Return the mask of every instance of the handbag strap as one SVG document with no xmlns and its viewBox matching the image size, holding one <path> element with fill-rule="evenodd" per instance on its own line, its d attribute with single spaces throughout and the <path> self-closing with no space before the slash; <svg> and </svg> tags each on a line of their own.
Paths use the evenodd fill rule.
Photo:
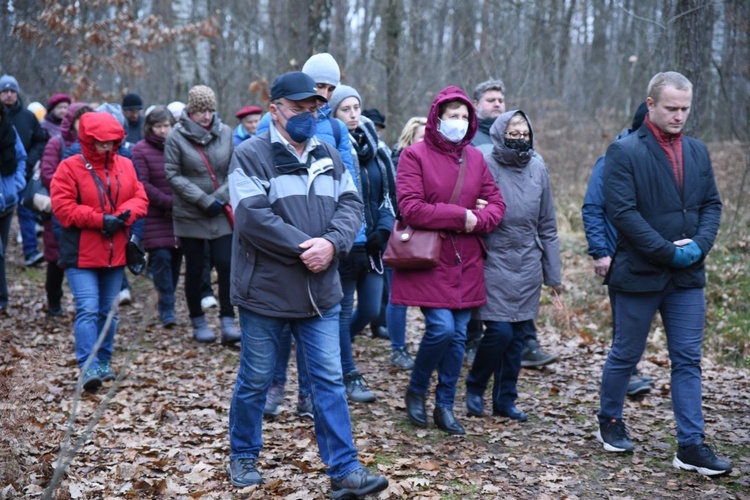
<svg viewBox="0 0 750 500">
<path fill-rule="evenodd" d="M 206 166 L 207 166 L 208 172 L 213 182 L 215 189 L 220 188 L 217 181 L 213 170 L 207 158 L 201 148 L 196 144 L 191 142 L 203 160 Z"/>
<path fill-rule="evenodd" d="M 465 148 L 462 152 L 461 158 L 459 160 L 459 170 L 456 184 L 455 186 L 449 202 L 450 204 L 454 204 L 457 202 L 460 195 L 463 187 L 466 170 L 466 155 Z"/>
</svg>

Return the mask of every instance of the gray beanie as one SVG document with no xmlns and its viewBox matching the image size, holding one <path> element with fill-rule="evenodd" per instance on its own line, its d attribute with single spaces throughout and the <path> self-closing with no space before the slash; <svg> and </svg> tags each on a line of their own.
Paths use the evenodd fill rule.
<svg viewBox="0 0 750 500">
<path fill-rule="evenodd" d="M 303 66 L 302 71 L 311 77 L 315 83 L 324 83 L 337 87 L 340 83 L 340 69 L 338 64 L 330 53 L 320 53 L 312 56 L 307 60 Z"/>
<path fill-rule="evenodd" d="M 328 102 L 332 113 L 335 114 L 337 109 L 344 99 L 351 97 L 355 97 L 360 102 L 360 106 L 362 101 L 360 96 L 356 89 L 347 85 L 339 85 L 333 92 L 331 97 Z"/>
<path fill-rule="evenodd" d="M 14 77 L 10 75 L 4 74 L 0 79 L 0 92 L 7 90 L 11 90 L 17 93 L 21 92 L 20 91 L 18 81 Z"/>
<path fill-rule="evenodd" d="M 111 115 L 122 125 L 124 130 L 126 128 L 127 122 L 119 104 L 109 103 L 105 102 L 99 106 L 94 110 L 97 112 L 105 112 Z"/>
</svg>

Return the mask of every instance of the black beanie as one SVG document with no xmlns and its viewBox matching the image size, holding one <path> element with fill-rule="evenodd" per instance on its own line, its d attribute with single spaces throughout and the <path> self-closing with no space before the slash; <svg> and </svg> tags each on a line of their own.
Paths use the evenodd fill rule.
<svg viewBox="0 0 750 500">
<path fill-rule="evenodd" d="M 638 108 L 633 118 L 631 127 L 631 131 L 637 130 L 642 124 L 648 111 L 648 107 L 646 102 L 642 102 Z"/>
<path fill-rule="evenodd" d="M 125 95 L 122 101 L 122 110 L 142 109 L 143 103 L 139 95 L 135 93 L 130 93 Z"/>
</svg>

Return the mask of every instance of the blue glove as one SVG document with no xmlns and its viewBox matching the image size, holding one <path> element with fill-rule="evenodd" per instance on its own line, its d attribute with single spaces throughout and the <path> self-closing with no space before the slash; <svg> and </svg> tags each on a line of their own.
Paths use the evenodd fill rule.
<svg viewBox="0 0 750 500">
<path fill-rule="evenodd" d="M 702 252 L 695 242 L 691 242 L 686 245 L 676 247 L 676 250 L 672 260 L 672 267 L 679 268 L 686 268 L 698 261 L 702 256 Z"/>
</svg>

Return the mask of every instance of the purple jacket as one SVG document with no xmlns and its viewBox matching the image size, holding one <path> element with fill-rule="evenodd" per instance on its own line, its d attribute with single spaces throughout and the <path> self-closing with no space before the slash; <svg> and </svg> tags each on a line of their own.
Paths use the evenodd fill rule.
<svg viewBox="0 0 750 500">
<path fill-rule="evenodd" d="M 486 255 L 482 235 L 488 233 L 498 225 L 505 212 L 505 203 L 480 151 L 469 145 L 477 129 L 477 121 L 471 101 L 459 88 L 450 86 L 439 93 L 432 104 L 428 117 L 424 141 L 407 147 L 400 156 L 396 182 L 398 205 L 404 221 L 412 227 L 445 231 L 448 237 L 443 240 L 440 264 L 431 270 L 395 270 L 390 300 L 395 304 L 454 309 L 464 309 L 477 307 L 486 303 L 483 260 Z M 469 128 L 465 137 L 458 143 L 449 142 L 438 130 L 439 107 L 442 102 L 461 100 L 469 110 Z M 466 171 L 462 192 L 456 204 L 448 204 L 456 183 L 462 152 L 465 152 Z M 477 225 L 472 233 L 463 233 L 468 208 L 477 216 Z M 489 202 L 483 210 L 474 210 L 479 197 Z M 461 256 L 457 263 L 456 253 Z"/>
<path fill-rule="evenodd" d="M 86 103 L 75 102 L 68 109 L 61 123 L 59 134 L 50 135 L 50 140 L 46 143 L 40 163 L 40 180 L 49 191 L 52 178 L 63 156 L 63 151 L 77 141 L 77 132 L 73 127 L 73 117 L 79 109 L 87 105 Z M 49 262 L 57 262 L 59 253 L 59 243 L 53 233 L 51 219 L 46 219 L 43 224 L 44 259 Z"/>
<path fill-rule="evenodd" d="M 149 204 L 142 242 L 145 249 L 150 250 L 160 248 L 175 248 L 180 246 L 179 241 L 174 235 L 172 215 L 173 199 L 173 192 L 167 180 L 164 165 L 164 145 L 165 139 L 152 134 L 134 144 L 132 151 L 133 160 L 136 165 L 139 179 L 143 184 L 149 200 Z"/>
</svg>

